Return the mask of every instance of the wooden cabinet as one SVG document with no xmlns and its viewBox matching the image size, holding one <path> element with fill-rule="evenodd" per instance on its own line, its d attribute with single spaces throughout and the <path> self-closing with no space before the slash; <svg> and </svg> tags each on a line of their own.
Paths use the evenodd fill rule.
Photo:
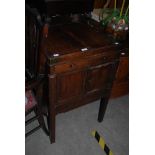
<svg viewBox="0 0 155 155">
<path fill-rule="evenodd" d="M 128 76 L 128 55 L 124 48 L 121 44 L 116 44 L 105 35 L 95 31 L 96 37 L 94 43 L 93 40 L 92 34 L 94 31 L 92 28 L 88 27 L 90 33 L 86 32 L 85 25 L 78 24 L 74 25 L 69 33 L 68 27 L 65 25 L 61 34 L 66 34 L 64 39 L 58 37 L 60 31 L 49 30 L 49 36 L 45 46 L 48 52 L 44 53 L 46 56 L 46 70 L 45 75 L 48 75 L 48 88 L 47 92 L 49 96 L 49 120 L 50 136 L 51 142 L 55 142 L 55 118 L 58 113 L 64 112 L 92 102 L 101 98 L 99 111 L 98 116 L 98 120 L 100 123 L 103 119 L 109 99 L 111 94 L 115 97 L 122 94 L 125 89 L 127 90 Z M 81 43 L 88 47 L 86 51 L 82 52 L 83 47 Z M 77 29 L 80 31 L 82 36 L 78 37 L 77 34 Z M 90 42 L 85 42 L 85 38 L 90 38 Z M 71 46 L 73 46 L 72 42 L 76 43 L 76 48 Z M 61 41 L 61 45 L 59 47 L 59 41 Z M 56 43 L 52 47 L 52 42 Z M 67 28 L 67 34 L 65 27 Z M 59 28 L 57 26 L 56 30 Z M 68 26 L 71 27 L 71 25 Z"/>
<path fill-rule="evenodd" d="M 55 120 L 57 114 L 60 113 L 65 112 L 78 107 L 92 102 L 101 99 L 99 111 L 98 116 L 98 120 L 100 123 L 103 119 L 106 109 L 115 77 L 116 71 L 122 73 L 117 75 L 117 79 L 119 79 L 119 83 L 127 77 L 118 69 L 118 64 L 122 64 L 123 67 L 127 63 L 124 61 L 120 61 L 120 52 L 121 44 L 115 43 L 115 41 L 110 38 L 105 34 L 100 31 L 96 26 L 90 26 L 90 22 L 86 23 L 81 21 L 77 23 L 71 22 L 49 27 L 48 36 L 43 39 L 39 55 L 38 71 L 41 76 L 45 77 L 45 86 L 43 86 L 43 90 L 40 90 L 45 98 L 47 98 L 48 106 L 49 122 L 50 138 L 51 142 L 55 142 Z"/>
<path fill-rule="evenodd" d="M 98 116 L 98 121 L 101 122 L 104 116 L 108 102 L 119 62 L 121 44 L 112 39 L 111 37 L 104 33 L 102 29 L 97 22 L 93 21 L 90 17 L 90 13 L 93 9 L 93 0 L 83 1 L 78 0 L 74 3 L 70 1 L 51 1 L 45 2 L 46 9 L 44 14 L 42 14 L 42 18 L 48 17 L 48 24 L 42 23 L 43 28 L 40 30 L 48 32 L 44 37 L 40 36 L 39 41 L 39 50 L 38 57 L 39 57 L 37 69 L 37 75 L 41 76 L 45 79 L 44 84 L 41 91 L 43 96 L 47 101 L 48 105 L 49 123 L 49 131 L 51 143 L 55 141 L 55 120 L 57 114 L 63 112 L 70 110 L 75 108 L 92 102 L 101 99 L 99 111 Z M 122 73 L 120 78 L 119 76 L 118 79 L 125 78 Z M 48 28 L 44 25 L 49 25 L 49 30 Z M 51 19 L 49 22 L 49 18 Z"/>
<path fill-rule="evenodd" d="M 100 111 L 98 117 L 98 121 L 102 121 L 108 101 L 110 95 L 113 82 L 115 78 L 115 74 L 118 66 L 120 53 L 118 47 L 114 44 L 109 45 L 111 46 L 100 48 L 93 48 L 84 52 L 79 51 L 81 50 L 75 52 L 71 52 L 67 54 L 59 54 L 55 57 L 52 53 L 47 55 L 47 67 L 48 81 L 49 105 L 50 127 L 51 133 L 50 137 L 52 142 L 55 141 L 55 118 L 56 114 L 70 110 L 75 108 L 92 102 L 101 98 L 102 98 L 100 105 Z"/>
</svg>

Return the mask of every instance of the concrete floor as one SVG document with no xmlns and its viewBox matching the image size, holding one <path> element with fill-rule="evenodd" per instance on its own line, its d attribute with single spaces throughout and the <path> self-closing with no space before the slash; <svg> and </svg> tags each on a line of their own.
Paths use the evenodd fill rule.
<svg viewBox="0 0 155 155">
<path fill-rule="evenodd" d="M 106 143 L 112 151 L 114 155 L 129 155 L 129 99 L 128 95 L 120 98 L 110 100 L 109 103 L 104 120 L 101 124 L 97 122 L 97 117 L 99 106 L 99 101 L 97 101 L 71 111 L 57 115 L 56 120 L 56 143 L 50 144 L 49 138 L 47 137 L 41 129 L 37 131 L 32 135 L 26 138 L 25 143 L 25 154 L 28 155 L 106 155 L 104 151 L 100 147 L 95 138 L 91 136 L 91 130 L 97 130 L 100 135 L 105 139 Z"/>
</svg>

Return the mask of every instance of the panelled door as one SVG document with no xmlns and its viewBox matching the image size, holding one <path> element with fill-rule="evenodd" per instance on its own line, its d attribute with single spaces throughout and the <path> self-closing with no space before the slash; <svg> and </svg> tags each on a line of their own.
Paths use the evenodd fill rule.
<svg viewBox="0 0 155 155">
<path fill-rule="evenodd" d="M 86 85 L 86 89 L 87 93 L 92 93 L 90 92 L 98 91 L 108 88 L 110 88 L 112 84 L 112 82 L 115 77 L 116 68 L 117 64 L 116 62 L 110 62 L 108 63 L 103 64 L 96 66 L 90 67 L 87 73 Z"/>
<path fill-rule="evenodd" d="M 84 71 L 73 71 L 75 72 L 71 72 L 63 74 L 57 76 L 57 100 L 58 102 L 70 100 L 71 99 L 79 96 L 83 93 L 84 89 L 85 73 Z"/>
</svg>

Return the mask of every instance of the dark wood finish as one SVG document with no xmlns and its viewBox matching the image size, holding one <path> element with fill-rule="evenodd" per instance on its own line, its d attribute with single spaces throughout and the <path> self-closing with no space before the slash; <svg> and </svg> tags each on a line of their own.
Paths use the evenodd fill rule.
<svg viewBox="0 0 155 155">
<path fill-rule="evenodd" d="M 116 75 L 116 78 L 114 82 L 111 94 L 111 98 L 114 98 L 119 97 L 125 95 L 129 93 L 129 54 L 128 43 L 128 39 L 125 44 L 120 52 L 121 52 L 120 60 Z"/>
<path fill-rule="evenodd" d="M 43 46 L 46 40 L 48 33 L 48 23 L 45 22 L 43 23 L 40 15 L 37 9 L 33 8 L 30 8 L 30 6 L 26 5 L 25 16 L 25 61 L 26 75 L 31 79 L 33 79 L 39 76 L 38 71 L 39 73 L 40 67 L 41 66 L 37 64 L 42 64 L 42 50 L 44 50 L 44 46 Z"/>
<path fill-rule="evenodd" d="M 46 43 L 44 44 L 46 51 L 43 52 L 46 57 L 46 59 L 43 58 L 48 67 L 47 71 L 41 70 L 41 74 L 48 74 L 48 90 L 44 90 L 49 94 L 49 126 L 51 143 L 55 141 L 55 120 L 56 114 L 70 110 L 75 108 L 89 103 L 93 101 L 97 100 L 102 97 L 105 103 L 101 102 L 99 116 L 99 121 L 103 120 L 103 118 L 108 101 L 113 82 L 117 68 L 120 54 L 119 50 L 119 46 L 107 36 L 98 30 L 94 30 L 89 24 L 84 23 L 81 21 L 77 23 L 71 22 L 54 26 L 55 25 L 50 26 L 48 35 Z M 85 52 L 80 50 L 86 48 L 88 49 Z"/>
<path fill-rule="evenodd" d="M 41 24 L 40 16 L 36 9 L 32 9 L 28 6 L 26 4 L 25 21 L 25 34 L 26 32 L 25 39 L 25 48 L 26 46 L 25 53 L 25 59 L 26 57 L 25 63 L 26 71 L 27 75 L 31 78 L 33 78 L 37 76 L 37 69 L 38 59 L 40 38 L 41 27 L 42 23 Z"/>
<path fill-rule="evenodd" d="M 25 87 L 25 91 L 26 91 L 30 90 L 34 92 L 37 103 L 36 106 L 33 107 L 27 111 L 26 112 L 26 117 L 30 112 L 34 111 L 36 115 L 36 116 L 26 121 L 26 125 L 30 124 L 32 121 L 37 120 L 38 120 L 39 124 L 39 126 L 38 126 L 27 133 L 26 132 L 26 136 L 30 135 L 41 127 L 45 132 L 47 135 L 48 133 L 47 128 L 46 128 L 43 116 L 42 105 L 42 97 L 40 91 L 41 90 L 40 87 L 44 81 L 44 78 L 38 75 L 38 63 L 40 63 L 40 48 L 42 44 L 42 41 L 45 35 L 46 29 L 46 28 L 41 21 L 41 18 L 39 14 L 36 9 L 33 9 L 26 5 L 26 9 L 25 28 L 26 32 L 25 39 L 26 48 L 25 53 L 26 57 L 25 66 L 26 75 L 25 73 L 26 80 Z"/>
<path fill-rule="evenodd" d="M 49 112 L 48 122 L 50 134 L 50 138 L 51 142 L 55 142 L 55 118 L 58 113 L 64 112 L 78 107 L 84 105 L 101 98 L 98 120 L 100 122 L 102 121 L 105 113 L 112 87 L 119 61 L 121 44 L 118 43 L 110 37 L 103 32 L 96 22 L 91 20 L 88 13 L 92 10 L 91 4 L 85 3 L 91 1 L 80 1 L 80 0 L 75 2 L 79 4 L 77 5 L 74 4 L 68 1 L 60 2 L 59 6 L 57 5 L 59 2 L 54 2 L 46 3 L 46 14 L 52 19 L 47 27 L 45 23 L 41 29 L 42 35 L 44 31 L 46 33 L 45 37 L 42 36 L 40 40 L 38 67 L 37 74 L 45 78 L 42 94 L 40 96 L 44 95 L 48 102 L 48 114 Z M 73 13 L 80 13 L 77 15 L 70 15 Z"/>
<path fill-rule="evenodd" d="M 48 107 L 49 114 L 49 118 L 48 116 L 49 120 L 48 119 L 49 123 L 48 121 L 49 127 L 49 132 L 50 130 L 49 134 L 51 143 L 55 142 L 55 122 L 56 112 L 55 108 L 56 104 L 55 106 L 56 99 L 56 95 L 57 97 L 56 92 L 56 86 L 57 88 L 56 81 L 56 76 L 54 75 L 50 75 L 48 76 L 48 80 L 49 86 L 48 84 L 48 89 L 49 95 L 48 93 L 49 97 L 49 109 Z"/>
</svg>

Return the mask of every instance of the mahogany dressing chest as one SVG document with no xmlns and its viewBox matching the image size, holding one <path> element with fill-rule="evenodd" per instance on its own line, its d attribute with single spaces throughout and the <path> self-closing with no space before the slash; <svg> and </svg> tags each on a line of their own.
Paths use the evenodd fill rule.
<svg viewBox="0 0 155 155">
<path fill-rule="evenodd" d="M 92 20 L 90 13 L 93 9 L 93 0 L 65 0 L 67 1 L 59 0 L 60 1 L 52 0 L 48 0 L 44 1 L 43 0 L 44 8 L 39 5 L 38 10 L 41 8 L 42 15 L 49 19 L 48 26 L 48 35 L 41 41 L 40 60 L 38 66 L 39 70 L 39 74 L 45 76 L 45 84 L 43 87 L 43 94 L 48 97 L 49 123 L 50 136 L 51 142 L 55 142 L 55 118 L 58 113 L 64 112 L 89 103 L 96 100 L 101 99 L 98 117 L 98 121 L 101 122 L 103 119 L 104 115 L 110 95 L 113 83 L 119 62 L 120 54 L 119 50 L 122 45 L 109 37 L 103 32 L 98 23 Z"/>
</svg>

